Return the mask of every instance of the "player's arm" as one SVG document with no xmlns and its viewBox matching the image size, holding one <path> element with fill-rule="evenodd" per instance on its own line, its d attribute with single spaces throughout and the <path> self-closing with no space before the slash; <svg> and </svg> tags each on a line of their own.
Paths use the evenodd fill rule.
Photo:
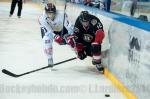
<svg viewBox="0 0 150 99">
<path fill-rule="evenodd" d="M 62 45 L 63 45 L 65 41 L 64 40 L 60 35 L 61 34 L 56 34 L 55 35 L 54 30 L 51 30 L 55 27 L 56 30 L 58 31 L 62 30 L 60 28 L 60 24 L 61 24 L 59 20 L 55 23 L 50 19 L 48 18 L 47 17 L 45 21 L 41 21 L 39 20 L 41 27 L 41 31 L 42 35 L 46 35 L 44 34 L 48 33 L 52 35 L 53 35 L 54 41 L 59 44 Z M 46 23 L 45 24 L 45 22 L 46 22 Z"/>
<path fill-rule="evenodd" d="M 40 25 L 41 34 L 42 38 L 46 35 L 44 34 L 51 34 L 53 38 L 54 34 L 54 33 L 51 27 L 47 25 L 46 20 L 44 20 L 44 19 L 41 15 L 38 20 L 38 21 Z"/>
<path fill-rule="evenodd" d="M 77 19 L 75 23 L 74 29 L 73 33 L 68 40 L 68 44 L 73 48 L 74 48 L 74 49 L 76 53 L 78 58 L 82 60 L 86 58 L 85 49 L 85 47 L 82 43 L 82 39 L 80 31 L 80 27 L 81 25 L 79 21 L 79 19 Z"/>
<path fill-rule="evenodd" d="M 101 44 L 103 39 L 104 39 L 105 35 L 103 27 L 103 25 L 99 19 L 97 18 L 96 30 L 95 37 L 95 41 L 93 42 L 98 42 L 96 43 Z"/>
<path fill-rule="evenodd" d="M 78 17 L 77 19 L 74 26 L 73 33 L 69 36 L 67 37 L 67 41 L 68 45 L 69 45 L 73 48 L 75 48 L 73 47 L 79 43 L 81 43 L 79 34 L 80 32 L 80 23 Z"/>
<path fill-rule="evenodd" d="M 97 64 L 101 64 L 101 44 L 103 40 L 105 35 L 104 34 L 103 26 L 101 22 L 98 20 L 96 26 L 96 30 L 94 43 L 93 41 L 92 43 L 91 46 L 92 44 L 92 49 L 93 57 L 92 62 L 94 65 Z"/>
</svg>

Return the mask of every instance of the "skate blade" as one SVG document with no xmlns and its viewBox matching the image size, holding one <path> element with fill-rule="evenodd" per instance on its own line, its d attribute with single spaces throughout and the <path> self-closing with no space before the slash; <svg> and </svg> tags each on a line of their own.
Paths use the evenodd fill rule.
<svg viewBox="0 0 150 99">
<path fill-rule="evenodd" d="M 97 70 L 100 74 L 104 74 L 104 69 L 102 70 Z"/>
<path fill-rule="evenodd" d="M 99 64 L 97 64 L 96 66 L 96 70 L 97 69 L 99 73 L 104 74 L 104 67 L 101 66 L 100 68 Z"/>
</svg>

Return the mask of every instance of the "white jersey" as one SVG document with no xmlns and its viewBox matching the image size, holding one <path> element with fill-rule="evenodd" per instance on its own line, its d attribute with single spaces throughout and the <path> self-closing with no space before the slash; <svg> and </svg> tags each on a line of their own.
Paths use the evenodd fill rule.
<svg viewBox="0 0 150 99">
<path fill-rule="evenodd" d="M 65 15 L 65 20 L 63 23 L 64 17 L 63 13 L 61 13 L 57 12 L 57 13 L 54 20 L 51 20 L 45 12 L 44 12 L 42 16 L 39 17 L 39 21 L 42 34 L 43 33 L 44 33 L 43 40 L 44 47 L 44 51 L 48 58 L 48 60 L 53 60 L 53 48 L 52 43 L 53 45 L 53 39 L 55 35 L 54 31 L 55 32 L 60 32 L 60 34 L 63 29 L 63 25 L 68 31 L 68 33 L 73 33 L 73 28 L 72 24 L 68 21 L 67 15 Z M 49 61 L 48 65 L 49 64 L 53 64 L 52 61 Z M 64 25 L 62 24 L 64 23 Z"/>
<path fill-rule="evenodd" d="M 40 27 L 44 29 L 45 33 L 45 35 L 49 33 L 53 33 L 54 35 L 54 30 L 56 32 L 60 32 L 63 28 L 63 21 L 64 17 L 63 13 L 57 12 L 57 13 L 54 20 L 52 21 L 45 12 L 44 12 L 42 16 L 39 17 L 39 19 Z M 68 33 L 71 33 L 73 29 L 72 28 L 73 26 L 72 25 L 68 20 L 67 15 L 65 15 L 65 19 L 64 24 L 65 28 L 70 32 Z"/>
</svg>

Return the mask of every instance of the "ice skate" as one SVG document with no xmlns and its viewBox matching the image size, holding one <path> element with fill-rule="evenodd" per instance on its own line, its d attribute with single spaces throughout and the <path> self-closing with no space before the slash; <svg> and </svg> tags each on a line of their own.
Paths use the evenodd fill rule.
<svg viewBox="0 0 150 99">
<path fill-rule="evenodd" d="M 53 66 L 53 59 L 48 59 L 48 66 L 52 68 Z"/>
<path fill-rule="evenodd" d="M 100 73 L 104 74 L 104 68 L 101 64 L 97 64 L 95 65 L 97 69 Z"/>
</svg>

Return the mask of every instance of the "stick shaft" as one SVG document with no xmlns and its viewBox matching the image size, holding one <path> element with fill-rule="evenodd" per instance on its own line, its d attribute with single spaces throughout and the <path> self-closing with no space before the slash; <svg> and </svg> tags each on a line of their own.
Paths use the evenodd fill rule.
<svg viewBox="0 0 150 99">
<path fill-rule="evenodd" d="M 34 70 L 21 74 L 21 76 L 24 75 L 38 71 L 48 68 L 50 68 L 50 66 L 47 66 Z M 53 67 L 60 64 L 70 61 L 76 59 L 76 57 L 70 59 L 60 62 L 59 62 L 55 64 L 54 65 Z"/>
<path fill-rule="evenodd" d="M 13 77 L 18 77 L 32 73 L 38 71 L 48 68 L 50 68 L 50 66 L 47 66 L 37 69 L 27 72 L 23 73 L 18 75 L 11 72 L 5 69 L 2 70 L 3 73 Z M 59 62 L 53 65 L 55 66 L 63 63 L 77 59 L 75 56 L 74 58 L 72 58 L 65 60 L 61 62 Z"/>
</svg>

